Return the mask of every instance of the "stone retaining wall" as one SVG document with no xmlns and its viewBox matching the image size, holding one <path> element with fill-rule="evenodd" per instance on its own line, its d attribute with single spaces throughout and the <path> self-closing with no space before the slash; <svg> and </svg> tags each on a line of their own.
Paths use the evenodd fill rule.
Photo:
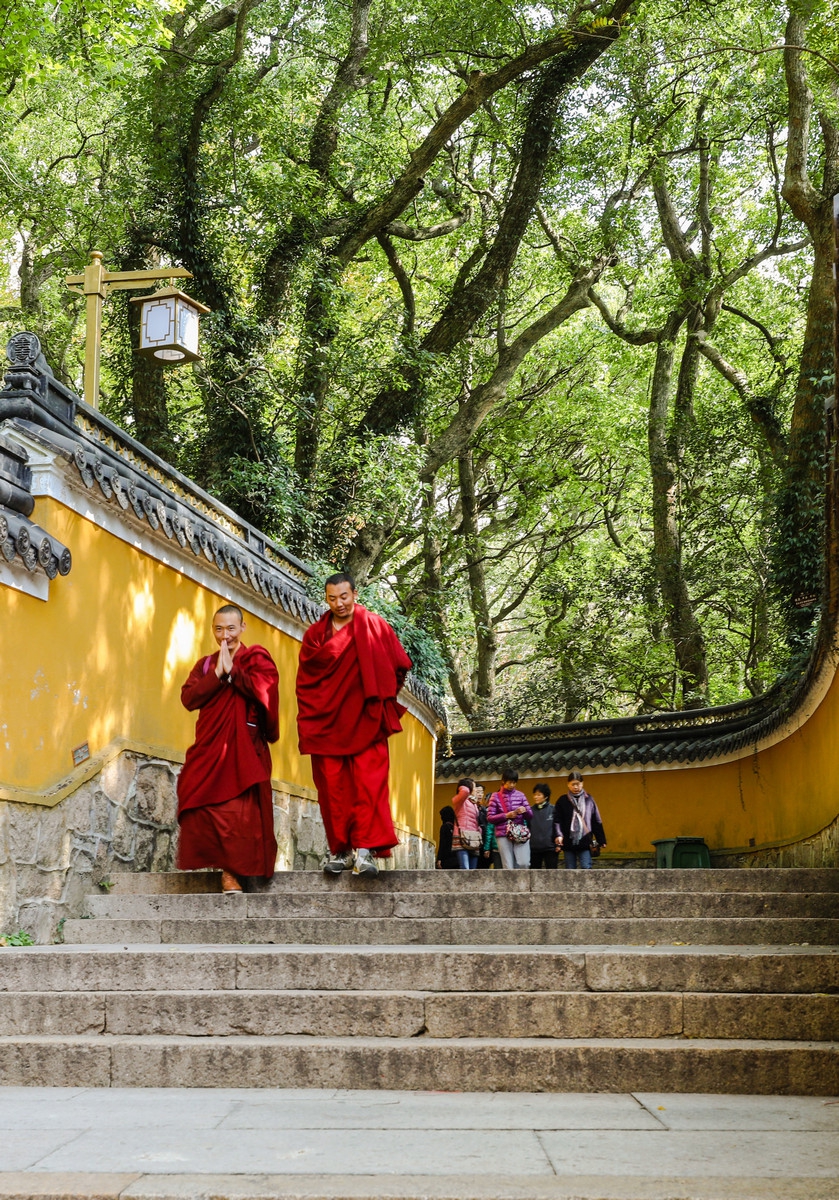
<svg viewBox="0 0 839 1200">
<path fill-rule="evenodd" d="M 61 939 L 62 918 L 81 916 L 84 896 L 119 872 L 155 872 L 173 870 L 178 837 L 175 784 L 180 765 L 125 750 L 54 808 L 0 801 L 0 934 L 25 930 L 41 945 Z M 305 797 L 274 790 L 275 828 L 279 847 L 278 870 L 317 870 L 327 846 L 317 804 Z M 401 841 L 388 865 L 405 869 L 429 869 L 434 867 L 434 847 L 422 838 L 400 832 Z"/>
</svg>

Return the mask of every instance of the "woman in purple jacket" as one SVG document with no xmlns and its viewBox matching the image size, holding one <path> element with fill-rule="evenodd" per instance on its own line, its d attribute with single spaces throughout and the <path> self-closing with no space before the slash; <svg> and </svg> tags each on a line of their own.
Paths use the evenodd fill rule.
<svg viewBox="0 0 839 1200">
<path fill-rule="evenodd" d="M 505 766 L 502 773 L 502 788 L 491 796 L 487 810 L 487 821 L 495 827 L 497 842 L 503 869 L 530 869 L 530 847 L 528 822 L 532 814 L 532 810 L 524 794 L 516 786 L 518 779 L 518 771 Z M 521 842 L 513 840 L 507 834 L 507 821 L 516 826 L 527 830 L 527 840 Z"/>
</svg>

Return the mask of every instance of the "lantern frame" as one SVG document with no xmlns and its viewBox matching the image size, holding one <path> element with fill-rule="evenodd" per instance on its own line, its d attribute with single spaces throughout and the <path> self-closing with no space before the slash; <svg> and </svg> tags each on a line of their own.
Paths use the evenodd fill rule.
<svg viewBox="0 0 839 1200">
<path fill-rule="evenodd" d="M 201 356 L 198 350 L 199 324 L 200 316 L 212 310 L 173 286 L 137 297 L 132 297 L 130 303 L 140 305 L 140 338 L 139 353 L 162 366 L 174 366 L 199 360 Z"/>
</svg>

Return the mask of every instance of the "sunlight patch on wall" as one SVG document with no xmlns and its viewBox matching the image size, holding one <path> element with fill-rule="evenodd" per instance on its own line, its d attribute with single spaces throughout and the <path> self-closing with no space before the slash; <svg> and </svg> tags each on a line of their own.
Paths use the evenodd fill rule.
<svg viewBox="0 0 839 1200">
<path fill-rule="evenodd" d="M 153 619 L 155 611 L 155 600 L 152 590 L 150 580 L 146 579 L 142 585 L 131 583 L 128 589 L 128 607 L 129 611 L 128 622 L 130 634 L 147 633 Z"/>
<path fill-rule="evenodd" d="M 169 689 L 175 679 L 179 680 L 191 667 L 196 656 L 197 627 L 194 618 L 187 610 L 181 609 L 176 615 L 172 625 L 164 662 L 163 680 L 165 689 Z"/>
</svg>

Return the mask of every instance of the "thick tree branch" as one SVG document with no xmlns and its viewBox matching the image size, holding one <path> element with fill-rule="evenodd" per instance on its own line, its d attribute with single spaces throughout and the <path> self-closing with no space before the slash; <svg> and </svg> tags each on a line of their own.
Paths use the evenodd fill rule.
<svg viewBox="0 0 839 1200">
<path fill-rule="evenodd" d="M 470 442 L 477 430 L 495 406 L 502 401 L 518 368 L 537 343 L 590 303 L 588 294 L 592 284 L 606 267 L 607 261 L 601 261 L 577 275 L 558 304 L 533 323 L 505 348 L 488 380 L 472 391 L 451 422 L 429 445 L 421 476 L 426 479 L 435 475 L 442 465 L 458 455 Z"/>
<path fill-rule="evenodd" d="M 763 433 L 775 464 L 780 467 L 785 464 L 788 446 L 781 425 L 774 413 L 766 397 L 756 396 L 745 373 L 728 362 L 721 353 L 707 338 L 703 331 L 698 331 L 694 336 L 700 352 L 732 387 L 737 393 L 752 418 Z"/>
</svg>

